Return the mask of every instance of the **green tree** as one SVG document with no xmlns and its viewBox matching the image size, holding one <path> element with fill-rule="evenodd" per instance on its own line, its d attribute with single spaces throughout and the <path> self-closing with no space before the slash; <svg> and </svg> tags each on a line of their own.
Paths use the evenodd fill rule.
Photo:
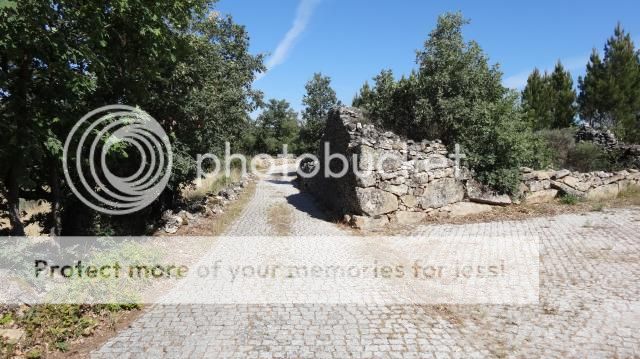
<svg viewBox="0 0 640 359">
<path fill-rule="evenodd" d="M 305 86 L 306 93 L 303 98 L 302 102 L 305 107 L 302 113 L 303 124 L 300 134 L 300 150 L 308 152 L 313 152 L 318 149 L 319 143 L 322 137 L 325 126 L 328 113 L 331 108 L 340 105 L 335 92 L 331 87 L 331 80 L 328 76 L 324 76 L 320 73 L 315 73 L 312 79 L 307 82 Z"/>
<path fill-rule="evenodd" d="M 547 129 L 552 127 L 553 119 L 553 104 L 554 100 L 552 94 L 551 85 L 547 74 L 542 74 L 536 67 L 527 79 L 527 84 L 522 93 L 522 105 L 526 120 L 535 130 Z"/>
<path fill-rule="evenodd" d="M 147 220 L 153 221 L 165 206 L 171 205 L 182 185 L 189 183 L 195 176 L 193 154 L 203 152 L 218 151 L 227 139 L 238 142 L 243 128 L 249 125 L 249 114 L 261 100 L 260 93 L 250 89 L 256 73 L 264 70 L 261 56 L 249 55 L 248 37 L 244 28 L 234 24 L 230 17 L 206 16 L 215 2 L 204 0 L 183 0 L 170 3 L 156 2 L 119 1 L 108 5 L 96 0 L 83 2 L 60 0 L 47 2 L 23 0 L 14 7 L 0 9 L 0 105 L 0 185 L 15 235 L 23 233 L 18 211 L 18 198 L 43 199 L 51 201 L 54 232 L 70 234 L 92 234 L 92 220 L 107 224 L 128 220 L 133 227 L 125 227 L 122 233 L 143 231 Z M 117 103 L 138 106 L 148 112 L 161 123 L 169 135 L 174 149 L 175 167 L 170 185 L 158 201 L 144 211 L 125 218 L 107 218 L 87 209 L 75 199 L 61 178 L 61 146 L 71 128 L 81 116 L 98 107 Z M 125 172 L 139 168 L 140 162 L 134 148 L 125 146 L 109 155 L 109 161 L 116 161 L 118 170 Z"/>
<path fill-rule="evenodd" d="M 384 71 L 375 78 L 375 86 L 371 89 L 366 84 L 355 99 L 353 104 L 364 108 L 376 123 L 415 140 L 441 138 L 449 147 L 460 143 L 468 157 L 469 164 L 476 172 L 478 178 L 501 192 L 514 193 L 519 182 L 519 166 L 539 167 L 547 163 L 547 155 L 542 142 L 536 139 L 527 123 L 522 117 L 516 95 L 502 86 L 500 72 L 497 65 L 490 66 L 487 58 L 477 43 L 464 41 L 461 28 L 469 22 L 459 13 L 448 13 L 439 17 L 436 29 L 431 32 L 423 49 L 417 52 L 418 70 L 396 82 L 391 71 Z"/>
<path fill-rule="evenodd" d="M 577 110 L 576 105 L 576 94 L 573 88 L 573 81 L 570 73 L 566 71 L 559 60 L 551 74 L 541 74 L 539 70 L 535 69 L 528 78 L 527 83 L 522 93 L 522 105 L 526 120 L 531 126 L 535 130 L 564 128 L 569 127 L 574 123 Z"/>
<path fill-rule="evenodd" d="M 618 24 L 614 31 L 614 35 L 608 39 L 604 49 L 604 58 L 601 62 L 595 49 L 590 59 L 585 77 L 579 80 L 580 94 L 579 100 L 581 117 L 585 121 L 597 126 L 611 127 L 621 140 L 632 142 L 640 142 L 640 54 L 636 51 L 630 35 Z"/>
<path fill-rule="evenodd" d="M 552 92 L 552 117 L 551 128 L 556 129 L 571 127 L 575 123 L 575 119 L 577 114 L 577 106 L 576 101 L 577 97 L 575 89 L 573 87 L 573 80 L 569 71 L 566 71 L 559 60 L 549 78 L 550 87 Z"/>
<path fill-rule="evenodd" d="M 578 98 L 579 112 L 581 119 L 593 127 L 598 126 L 610 126 L 610 121 L 608 117 L 606 100 L 605 95 L 606 84 L 605 67 L 597 51 L 593 49 L 589 62 L 586 68 L 586 75 L 578 79 L 580 92 Z"/>
<path fill-rule="evenodd" d="M 282 153 L 283 145 L 288 145 L 288 152 L 296 151 L 295 142 L 299 135 L 300 130 L 296 112 L 292 109 L 287 101 L 281 100 L 271 99 L 267 104 L 264 111 L 260 114 L 256 120 L 257 138 L 255 148 L 256 152 L 274 155 Z"/>
<path fill-rule="evenodd" d="M 354 100 L 354 106 L 360 107 L 365 110 L 370 118 L 375 124 L 385 127 L 393 128 L 394 119 L 394 96 L 397 85 L 392 70 L 383 70 L 373 78 L 374 84 L 373 88 L 369 89 L 368 83 L 365 84 Z"/>
<path fill-rule="evenodd" d="M 459 13 L 448 13 L 439 17 L 436 29 L 431 32 L 423 50 L 418 52 L 417 61 L 419 66 L 416 111 L 416 120 L 419 126 L 414 129 L 414 136 L 421 138 L 439 137 L 451 147 L 455 142 L 461 144 L 469 157 L 469 164 L 476 172 L 479 179 L 502 192 L 515 193 L 519 180 L 519 167 L 524 166 L 540 167 L 547 162 L 541 141 L 536 139 L 522 117 L 517 102 L 517 96 L 502 86 L 502 75 L 497 65 L 489 65 L 487 57 L 475 41 L 464 42 L 462 27 L 469 22 Z"/>
</svg>

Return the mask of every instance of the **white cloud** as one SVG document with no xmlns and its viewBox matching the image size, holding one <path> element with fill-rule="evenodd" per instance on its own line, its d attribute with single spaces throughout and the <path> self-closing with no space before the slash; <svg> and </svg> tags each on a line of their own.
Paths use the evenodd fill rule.
<svg viewBox="0 0 640 359">
<path fill-rule="evenodd" d="M 525 87 L 528 77 L 534 69 L 530 69 L 526 70 L 507 77 L 503 79 L 503 85 L 509 88 L 521 90 Z M 564 59 L 560 59 L 565 69 L 573 73 L 574 72 L 583 70 L 586 66 L 589 60 L 589 55 L 585 55 L 583 56 L 578 56 Z M 555 65 L 555 63 L 544 66 L 539 66 L 538 69 L 542 72 L 552 72 Z"/>
<path fill-rule="evenodd" d="M 292 26 L 279 43 L 274 52 L 267 61 L 266 66 L 268 71 L 281 64 L 284 62 L 293 48 L 297 39 L 305 30 L 309 22 L 314 11 L 320 0 L 301 0 Z M 258 79 L 264 77 L 267 72 L 259 74 Z"/>
</svg>

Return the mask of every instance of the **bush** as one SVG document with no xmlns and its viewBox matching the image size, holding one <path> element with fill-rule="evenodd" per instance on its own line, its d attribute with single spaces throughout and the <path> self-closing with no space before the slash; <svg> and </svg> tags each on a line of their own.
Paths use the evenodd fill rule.
<svg viewBox="0 0 640 359">
<path fill-rule="evenodd" d="M 573 149 L 569 151 L 565 165 L 565 167 L 571 170 L 580 172 L 603 171 L 611 171 L 616 168 L 615 163 L 609 154 L 601 147 L 592 143 L 579 143 Z"/>
<path fill-rule="evenodd" d="M 563 128 L 565 129 L 542 130 L 535 133 L 545 141 L 548 146 L 552 166 L 558 169 L 567 167 L 567 162 L 570 152 L 576 147 L 575 138 L 575 128 Z"/>
</svg>

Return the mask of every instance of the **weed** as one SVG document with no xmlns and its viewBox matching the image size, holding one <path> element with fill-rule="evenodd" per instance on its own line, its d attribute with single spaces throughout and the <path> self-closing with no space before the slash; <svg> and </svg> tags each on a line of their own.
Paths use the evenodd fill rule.
<svg viewBox="0 0 640 359">
<path fill-rule="evenodd" d="M 570 194 L 566 194 L 560 197 L 560 203 L 568 205 L 574 205 L 578 204 L 579 201 L 580 203 L 580 198 L 574 195 Z"/>
</svg>

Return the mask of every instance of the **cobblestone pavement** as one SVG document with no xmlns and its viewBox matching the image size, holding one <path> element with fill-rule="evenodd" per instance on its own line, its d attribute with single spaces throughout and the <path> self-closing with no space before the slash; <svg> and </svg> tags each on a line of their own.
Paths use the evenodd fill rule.
<svg viewBox="0 0 640 359">
<path fill-rule="evenodd" d="M 91 356 L 98 358 L 157 357 L 212 358 L 427 358 L 506 357 L 563 357 L 640 358 L 640 209 L 633 208 L 510 222 L 496 222 L 480 224 L 423 226 L 416 228 L 414 235 L 456 234 L 466 236 L 505 234 L 539 236 L 541 243 L 540 304 L 527 306 L 489 305 L 456 306 L 452 305 L 336 305 L 304 304 L 254 305 L 199 305 L 153 306 L 129 328 L 119 333 Z M 236 236 L 271 234 L 265 212 L 273 203 L 288 203 L 293 211 L 292 235 L 344 234 L 337 226 L 324 220 L 310 198 L 298 192 L 284 176 L 259 182 L 255 196 L 228 234 Z"/>
</svg>

